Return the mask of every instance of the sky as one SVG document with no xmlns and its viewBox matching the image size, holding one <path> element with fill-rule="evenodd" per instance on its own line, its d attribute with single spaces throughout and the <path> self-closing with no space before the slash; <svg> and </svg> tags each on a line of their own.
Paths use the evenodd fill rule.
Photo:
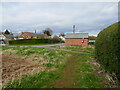
<svg viewBox="0 0 120 90">
<path fill-rule="evenodd" d="M 56 35 L 60 34 L 61 33 L 69 33 L 73 31 L 72 28 L 73 25 L 77 26 L 76 27 L 76 32 L 88 32 L 90 36 L 91 35 L 95 35 L 95 36 L 102 30 L 112 24 L 118 22 L 118 2 L 2 2 L 2 6 L 1 4 L 2 9 L 0 9 L 0 17 L 2 17 L 2 20 L 0 20 L 0 24 L 1 23 L 3 24 L 0 26 L 2 30 L 7 29 L 16 34 L 16 33 L 25 32 L 34 32 L 36 29 L 37 33 L 41 33 L 45 28 L 49 28 L 53 30 L 53 34 Z"/>
</svg>

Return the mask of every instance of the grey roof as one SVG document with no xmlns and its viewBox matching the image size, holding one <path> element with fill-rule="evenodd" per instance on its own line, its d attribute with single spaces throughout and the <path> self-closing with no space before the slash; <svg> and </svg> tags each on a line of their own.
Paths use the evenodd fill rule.
<svg viewBox="0 0 120 90">
<path fill-rule="evenodd" d="M 88 33 L 67 33 L 65 37 L 66 38 L 88 38 Z"/>
<path fill-rule="evenodd" d="M 5 37 L 8 38 L 14 38 L 14 36 L 10 34 L 6 35 L 8 34 L 4 34 Z"/>
</svg>

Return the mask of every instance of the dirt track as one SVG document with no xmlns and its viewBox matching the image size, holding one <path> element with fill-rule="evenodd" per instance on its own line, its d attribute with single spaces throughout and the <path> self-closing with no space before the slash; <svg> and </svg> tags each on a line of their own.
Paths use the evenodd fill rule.
<svg viewBox="0 0 120 90">
<path fill-rule="evenodd" d="M 40 71 L 45 70 L 45 68 L 42 63 L 41 63 L 38 61 L 33 61 L 30 59 L 28 59 L 17 56 L 5 54 L 2 54 L 2 72 L 3 70 L 2 75 L 2 81 L 3 85 L 9 81 L 10 80 L 12 80 L 18 77 L 20 77 L 24 75 L 27 75 L 35 73 Z"/>
<path fill-rule="evenodd" d="M 54 87 L 59 88 L 77 88 L 77 86 L 75 84 L 75 79 L 74 76 L 75 70 L 74 66 L 75 68 L 75 63 L 74 56 L 70 54 L 67 56 L 69 56 L 69 60 L 66 64 L 65 68 L 63 70 L 63 74 L 61 79 L 56 81 L 56 86 Z"/>
</svg>

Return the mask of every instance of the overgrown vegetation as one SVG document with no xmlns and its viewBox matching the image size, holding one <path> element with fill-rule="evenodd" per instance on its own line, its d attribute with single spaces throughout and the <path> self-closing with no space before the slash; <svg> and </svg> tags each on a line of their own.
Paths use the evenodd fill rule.
<svg viewBox="0 0 120 90">
<path fill-rule="evenodd" d="M 40 60 L 41 59 L 45 61 L 47 63 L 43 64 L 48 67 L 53 67 L 58 68 L 64 66 L 60 64 L 65 61 L 63 61 L 65 58 L 66 52 L 58 51 L 44 48 L 34 47 L 5 47 L 3 46 L 2 50 L 12 49 L 13 50 L 18 50 L 14 53 L 20 56 L 25 56 L 29 58 L 31 55 L 32 57 L 34 53 L 35 54 L 33 58 L 33 60 Z M 12 52 L 10 52 L 6 51 L 6 53 L 12 54 Z"/>
<path fill-rule="evenodd" d="M 21 39 L 9 41 L 9 44 L 12 45 L 30 45 L 43 44 L 50 44 L 59 43 L 63 43 L 63 41 L 59 38 L 48 39 L 40 38 L 42 39 L 37 38 L 39 39 Z"/>
<path fill-rule="evenodd" d="M 88 39 L 90 40 L 94 40 L 98 37 L 94 36 L 89 36 Z"/>
<path fill-rule="evenodd" d="M 103 65 L 105 69 L 111 73 L 113 76 L 114 74 L 113 78 L 115 78 L 117 75 L 117 77 L 120 82 L 120 68 L 119 70 L 120 62 L 120 29 L 119 25 L 120 27 L 120 22 L 119 22 L 117 23 L 116 23 L 106 28 L 100 32 L 96 40 L 96 45 L 95 43 L 96 51 L 96 56 L 97 60 L 102 64 L 100 65 Z"/>
<path fill-rule="evenodd" d="M 53 88 L 54 86 L 54 81 L 59 78 L 61 73 L 56 71 L 48 71 L 50 72 L 42 71 L 44 72 L 40 72 L 33 75 L 24 76 L 24 77 L 16 79 L 12 82 L 12 81 L 7 84 L 6 87 L 9 88 Z"/>
<path fill-rule="evenodd" d="M 47 29 L 43 30 L 43 33 L 49 36 L 52 36 L 53 32 L 50 28 L 45 28 Z"/>
<path fill-rule="evenodd" d="M 95 42 L 89 42 L 89 45 L 95 45 Z"/>
<path fill-rule="evenodd" d="M 22 78 L 18 78 L 13 81 L 10 81 L 6 86 L 6 88 L 59 88 L 61 87 L 57 87 L 56 84 L 60 80 L 66 79 L 64 80 L 69 82 L 68 83 L 64 82 L 61 83 L 64 83 L 66 85 L 66 89 L 67 87 L 74 88 L 72 87 L 83 88 L 96 88 L 109 87 L 104 85 L 106 84 L 103 82 L 107 82 L 108 84 L 108 81 L 106 81 L 105 77 L 101 77 L 96 74 L 98 72 L 101 71 L 101 68 L 98 67 L 98 65 L 94 64 L 95 60 L 92 58 L 94 58 L 94 54 L 83 54 L 68 52 L 64 51 L 47 49 L 43 48 L 31 47 L 3 47 L 2 50 L 7 50 L 11 49 L 14 50 L 18 50 L 15 52 L 14 53 L 20 56 L 26 56 L 30 57 L 34 54 L 38 55 L 46 61 L 48 62 L 45 64 L 44 65 L 49 68 L 49 67 L 53 67 L 58 68 L 53 71 L 45 71 L 39 72 L 33 75 L 31 75 L 23 76 Z M 92 48 L 82 48 L 82 47 L 78 49 L 84 50 L 95 50 Z M 77 47 L 65 47 L 74 50 L 79 48 Z M 71 60 L 72 65 L 69 63 L 66 62 L 70 62 L 70 58 Z M 70 69 L 74 66 L 73 70 Z M 63 75 L 65 71 L 65 73 L 67 74 Z M 73 78 L 72 82 L 71 79 L 71 78 Z M 38 60 L 40 59 L 36 59 L 34 60 Z M 73 58 L 70 57 L 73 56 Z M 73 75 L 68 75 L 71 74 Z M 95 71 L 96 73 L 94 73 Z M 68 69 L 70 70 L 67 70 Z M 73 84 L 70 84 L 71 83 Z"/>
<path fill-rule="evenodd" d="M 89 53 L 92 52 L 90 53 L 94 52 L 94 47 L 87 47 L 75 46 L 70 46 L 61 45 L 57 46 L 52 46 L 58 49 L 66 49 L 79 52 L 84 52 Z"/>
</svg>

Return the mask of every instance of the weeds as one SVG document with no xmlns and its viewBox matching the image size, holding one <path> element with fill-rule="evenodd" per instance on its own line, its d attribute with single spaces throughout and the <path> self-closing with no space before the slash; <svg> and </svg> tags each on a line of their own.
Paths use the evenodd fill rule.
<svg viewBox="0 0 120 90">
<path fill-rule="evenodd" d="M 40 72 L 30 76 L 25 76 L 21 78 L 16 79 L 12 82 L 10 82 L 5 86 L 8 88 L 53 88 L 54 86 L 54 82 L 53 81 L 59 78 L 61 74 L 60 72 L 54 71 L 48 71 L 50 72 L 42 71 L 44 72 Z"/>
<path fill-rule="evenodd" d="M 15 52 L 17 53 L 15 54 L 23 56 L 28 56 L 28 57 L 34 54 L 37 57 L 37 55 L 39 55 L 47 62 L 43 64 L 48 68 L 58 68 L 53 71 L 45 71 L 37 73 L 33 75 L 31 75 L 25 76 L 21 78 L 15 79 L 12 83 L 10 82 L 5 86 L 8 88 L 54 88 L 57 80 L 62 79 L 62 78 L 67 80 L 71 80 L 71 77 L 67 76 L 65 76 L 69 74 L 62 75 L 63 73 L 63 68 L 67 67 L 66 71 L 65 70 L 66 74 L 68 72 L 67 70 L 70 70 L 69 67 L 72 68 L 72 66 L 65 63 L 65 62 L 69 62 L 70 57 L 69 55 L 75 56 L 72 58 L 74 61 L 74 69 L 72 70 L 73 72 L 68 73 L 71 74 L 71 73 L 74 75 L 70 75 L 73 79 L 72 83 L 74 83 L 80 88 L 100 88 L 104 87 L 103 79 L 105 83 L 105 79 L 104 77 L 100 77 L 95 74 L 97 73 L 93 73 L 96 69 L 96 72 L 99 71 L 100 68 L 91 63 L 95 61 L 94 60 L 93 58 L 96 56 L 93 54 L 88 54 L 80 53 L 82 54 L 71 52 L 69 52 L 57 50 L 53 50 L 44 48 L 30 47 L 3 47 L 3 51 L 4 50 L 8 49 L 19 50 Z M 74 50 L 94 50 L 93 48 L 84 48 L 72 46 L 67 47 L 63 46 L 58 46 L 58 48 L 62 48 Z M 38 58 L 33 58 L 33 60 L 39 60 Z"/>
<path fill-rule="evenodd" d="M 73 51 L 82 52 L 89 53 L 94 51 L 94 48 L 92 47 L 87 47 L 75 46 L 70 46 L 61 45 L 57 46 L 54 46 L 55 48 L 60 49 L 68 49 Z"/>
</svg>

